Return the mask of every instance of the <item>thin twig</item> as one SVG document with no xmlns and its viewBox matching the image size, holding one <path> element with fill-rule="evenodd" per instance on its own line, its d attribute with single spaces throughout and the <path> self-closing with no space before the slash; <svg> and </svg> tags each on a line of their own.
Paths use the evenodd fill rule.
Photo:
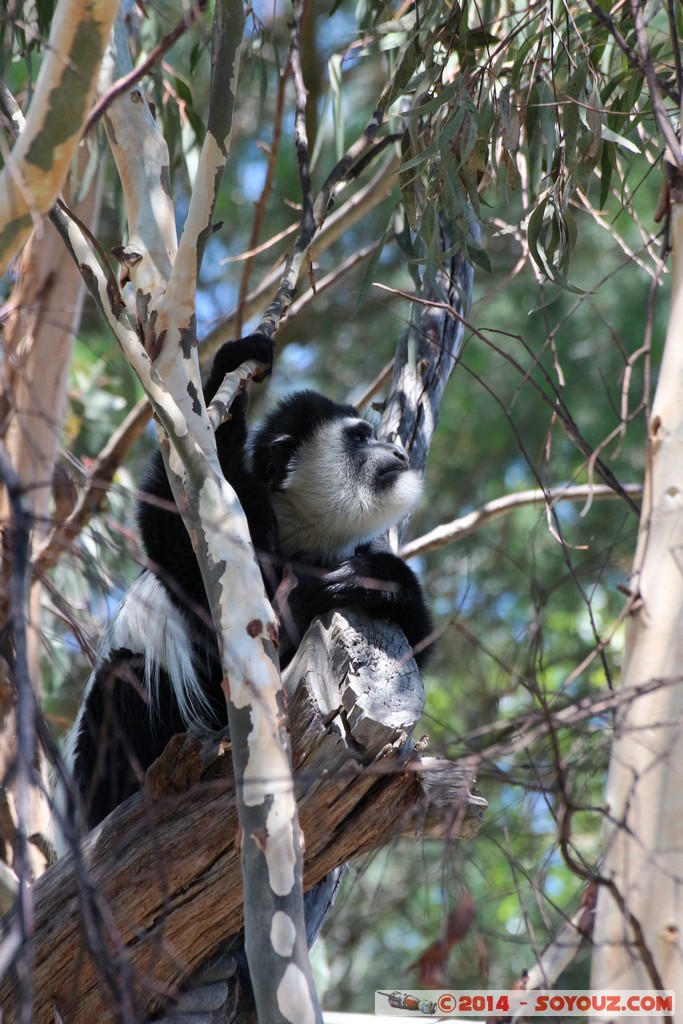
<svg viewBox="0 0 683 1024">
<path fill-rule="evenodd" d="M 259 326 L 260 331 L 272 335 L 292 301 L 300 270 L 317 228 L 314 217 L 309 153 L 306 124 L 306 109 L 307 95 L 304 83 L 301 59 L 301 27 L 303 16 L 304 0 L 293 0 L 293 19 L 290 36 L 290 59 L 296 95 L 295 108 L 295 144 L 302 197 L 302 213 L 296 238 L 286 260 L 285 267 L 275 298 L 268 307 Z"/>
<path fill-rule="evenodd" d="M 288 255 L 275 298 L 268 307 L 259 325 L 259 330 L 271 337 L 291 303 L 300 271 L 317 231 L 321 228 L 338 188 L 355 178 L 354 165 L 369 154 L 376 155 L 384 150 L 382 145 L 373 148 L 377 133 L 382 125 L 386 111 L 413 74 L 419 58 L 418 46 L 411 44 L 405 51 L 393 78 L 384 90 L 370 120 L 364 130 L 329 174 L 313 204 L 306 127 L 306 94 L 301 65 L 301 21 L 303 10 L 303 0 L 296 0 L 293 5 L 294 15 L 290 38 L 290 57 L 296 93 L 295 140 L 301 185 L 303 210 L 296 239 Z"/>
<path fill-rule="evenodd" d="M 98 239 L 88 227 L 62 199 L 58 198 L 49 216 L 50 221 L 59 233 L 64 237 L 63 228 L 63 222 L 58 214 L 61 213 L 76 225 L 84 237 L 90 244 L 91 249 L 98 255 L 107 280 L 107 290 L 113 310 L 121 311 L 126 307 L 122 296 L 116 274 L 104 249 Z"/>
<path fill-rule="evenodd" d="M 214 432 L 230 418 L 230 408 L 236 396 L 256 374 L 264 370 L 265 366 L 256 360 L 252 359 L 244 362 L 235 370 L 226 374 L 220 386 L 208 408 L 209 421 Z"/>
<path fill-rule="evenodd" d="M 593 458 L 593 448 L 581 433 L 563 397 L 542 362 L 538 361 L 535 364 L 551 392 L 550 396 L 530 373 L 524 369 L 514 357 L 492 341 L 488 336 L 463 319 L 454 308 L 451 312 L 455 318 L 462 320 L 472 333 L 510 364 L 551 409 L 562 424 L 567 434 L 589 461 Z M 636 516 L 640 516 L 640 509 L 623 487 L 609 467 L 600 459 L 594 459 L 594 468 L 603 481 L 622 497 L 630 509 Z"/>
<path fill-rule="evenodd" d="M 16 905 L 20 944 L 15 951 L 25 950 L 33 931 L 34 908 L 32 892 L 29 850 L 31 791 L 34 780 L 34 768 L 36 745 L 36 716 L 35 695 L 30 676 L 27 631 L 27 615 L 29 588 L 30 515 L 24 504 L 22 485 L 4 445 L 0 442 L 0 479 L 6 488 L 11 514 L 11 521 L 7 539 L 10 564 L 8 586 L 9 620 L 11 625 L 13 645 L 12 672 L 16 696 L 15 712 L 17 745 L 14 767 L 16 810 L 17 818 L 13 867 L 19 883 Z M 31 956 L 25 955 L 18 966 L 22 991 L 20 1021 L 32 1020 L 33 993 L 32 988 Z"/>
<path fill-rule="evenodd" d="M 650 49 L 650 43 L 639 0 L 631 0 L 631 6 L 638 43 L 642 54 L 642 69 L 648 83 L 648 88 L 656 122 L 669 150 L 672 160 L 680 170 L 683 165 L 683 152 L 678 138 L 667 113 L 662 98 L 660 84 L 655 72 Z"/>
<path fill-rule="evenodd" d="M 249 288 L 249 282 L 267 205 L 274 186 L 275 173 L 282 135 L 282 126 L 286 86 L 292 68 L 289 61 L 279 76 L 273 123 L 273 133 L 268 155 L 265 180 L 260 196 L 255 206 L 246 260 L 241 275 L 235 318 L 235 335 L 241 337 L 244 321 L 244 307 Z"/>
<path fill-rule="evenodd" d="M 342 234 L 359 221 L 389 194 L 400 160 L 397 154 L 392 154 L 381 166 L 368 184 L 356 193 L 341 207 L 332 214 L 315 236 L 311 248 L 311 257 L 315 260 L 340 238 Z M 245 320 L 259 311 L 282 277 L 281 258 L 274 269 L 268 273 L 247 297 L 243 313 Z M 206 359 L 215 353 L 223 342 L 236 334 L 234 312 L 229 314 L 204 337 L 200 351 Z M 296 231 L 298 227 L 294 225 L 280 234 L 279 238 Z"/>
<path fill-rule="evenodd" d="M 683 67 L 678 32 L 676 5 L 673 0 L 667 0 L 666 6 L 669 25 L 670 38 L 672 46 L 676 71 L 676 81 L 679 98 L 683 91 Z"/>
<path fill-rule="evenodd" d="M 304 0 L 295 0 L 293 7 L 294 16 L 290 38 L 290 60 L 296 93 L 295 110 L 295 143 L 302 196 L 302 214 L 299 234 L 305 239 L 312 238 L 316 228 L 313 218 L 313 204 L 309 152 L 306 123 L 307 91 L 303 80 L 301 34 Z"/>
<path fill-rule="evenodd" d="M 609 31 L 618 47 L 622 50 L 631 65 L 642 73 L 646 74 L 645 66 L 636 52 L 624 38 L 611 15 L 601 9 L 596 0 L 587 0 L 588 4 L 592 13 Z M 671 100 L 678 105 L 681 99 L 665 80 L 656 77 L 658 88 Z"/>
<path fill-rule="evenodd" d="M 339 186 L 352 179 L 354 166 L 371 148 L 382 125 L 387 110 L 410 79 L 420 59 L 420 50 L 415 40 L 405 50 L 392 80 L 385 88 L 369 122 L 360 136 L 349 148 L 325 181 L 316 200 L 315 207 L 315 219 L 318 226 L 324 221 L 331 202 Z"/>
<path fill-rule="evenodd" d="M 333 287 L 345 276 L 361 263 L 368 259 L 377 249 L 379 243 L 375 241 L 355 252 L 328 274 L 316 282 L 315 294 L 311 288 L 293 302 L 288 313 L 288 321 L 299 315 L 312 299 Z"/>
<path fill-rule="evenodd" d="M 102 450 L 90 470 L 86 484 L 73 510 L 66 520 L 53 530 L 33 558 L 32 569 L 34 575 L 41 574 L 56 564 L 65 549 L 88 524 L 104 503 L 115 474 L 135 442 L 142 433 L 151 416 L 151 407 L 146 397 L 139 401 L 129 413 Z"/>
</svg>

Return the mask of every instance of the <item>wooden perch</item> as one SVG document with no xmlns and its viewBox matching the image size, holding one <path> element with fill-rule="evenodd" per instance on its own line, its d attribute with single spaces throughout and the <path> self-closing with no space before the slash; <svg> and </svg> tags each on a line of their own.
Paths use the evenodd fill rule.
<svg viewBox="0 0 683 1024">
<path fill-rule="evenodd" d="M 120 807 L 83 841 L 78 859 L 71 853 L 52 866 L 33 886 L 36 928 L 33 943 L 33 1020 L 39 1024 L 61 1018 L 71 1023 L 115 1020 L 118 995 L 124 985 L 138 1012 L 177 985 L 223 941 L 241 928 L 243 917 L 238 829 L 229 742 L 219 737 L 192 738 L 177 735 L 147 774 L 145 790 Z M 397 835 L 471 837 L 477 833 L 486 801 L 472 791 L 472 766 L 422 757 L 409 736 L 425 704 L 422 683 L 403 636 L 389 625 L 335 612 L 313 624 L 286 676 L 300 818 L 306 839 L 305 888 L 310 888 L 341 863 L 378 848 Z M 17 1020 L 20 990 L 8 976 L 0 988 L 4 1024 Z M 13 928 L 13 914 L 3 920 L 3 937 Z"/>
</svg>

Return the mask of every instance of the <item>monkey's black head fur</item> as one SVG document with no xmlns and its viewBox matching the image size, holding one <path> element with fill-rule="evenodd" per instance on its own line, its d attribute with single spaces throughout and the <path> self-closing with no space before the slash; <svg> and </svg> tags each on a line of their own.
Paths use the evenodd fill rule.
<svg viewBox="0 0 683 1024">
<path fill-rule="evenodd" d="M 311 390 L 303 390 L 284 397 L 253 434 L 251 445 L 253 474 L 269 489 L 276 489 L 284 481 L 292 455 L 300 445 L 309 440 L 326 423 L 344 418 L 360 419 L 360 413 L 353 406 L 339 404 L 322 395 Z"/>
</svg>

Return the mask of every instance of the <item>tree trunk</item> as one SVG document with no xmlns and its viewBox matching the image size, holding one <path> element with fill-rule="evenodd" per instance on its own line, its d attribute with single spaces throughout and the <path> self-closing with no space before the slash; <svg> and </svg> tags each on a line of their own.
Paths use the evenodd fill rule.
<svg viewBox="0 0 683 1024">
<path fill-rule="evenodd" d="M 683 945 L 680 938 L 683 915 L 679 878 L 683 861 L 683 733 L 680 726 L 683 709 L 683 580 L 683 487 L 680 476 L 683 463 L 683 205 L 683 183 L 679 178 L 672 208 L 673 269 L 671 314 L 650 424 L 649 455 L 639 538 L 632 574 L 633 609 L 628 621 L 620 708 L 616 718 L 606 800 L 605 850 L 594 935 L 592 986 L 599 989 L 674 989 L 679 1007 L 683 1004 Z"/>
<path fill-rule="evenodd" d="M 63 421 L 74 338 L 79 326 L 86 292 L 84 283 L 75 265 L 64 257 L 64 244 L 50 223 L 43 221 L 29 240 L 20 257 L 18 277 L 9 302 L 12 310 L 4 328 L 3 416 L 7 454 L 21 482 L 24 504 L 32 519 L 32 551 L 38 548 L 50 529 L 53 482 Z M 5 779 L 16 754 L 16 733 L 14 715 L 15 682 L 4 669 L 12 660 L 11 648 L 3 651 L 3 670 L 0 674 L 0 777 Z M 32 586 L 28 631 L 30 677 L 39 697 L 41 692 L 40 679 L 41 626 L 40 621 L 41 585 L 39 580 Z M 0 838 L 6 850 L 0 856 L 10 864 L 16 820 L 9 788 L 0 795 Z M 97 175 L 93 184 L 75 210 L 81 220 L 93 230 L 98 219 L 101 175 Z M 29 834 L 48 833 L 49 810 L 43 795 L 34 788 Z M 3 591 L 1 597 L 0 622 L 7 623 L 7 583 L 12 555 L 6 542 L 2 546 Z M 8 492 L 0 488 L 0 523 L 10 522 Z M 45 868 L 45 860 L 34 846 L 32 869 L 36 874 Z M 82 149 L 79 171 L 85 171 L 88 153 Z M 0 890 L 0 911 L 7 909 Z"/>
</svg>

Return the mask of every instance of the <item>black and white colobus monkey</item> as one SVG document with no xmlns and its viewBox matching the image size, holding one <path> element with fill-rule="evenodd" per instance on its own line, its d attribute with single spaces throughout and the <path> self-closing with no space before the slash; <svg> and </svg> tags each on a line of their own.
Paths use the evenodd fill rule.
<svg viewBox="0 0 683 1024">
<path fill-rule="evenodd" d="M 248 440 L 246 422 L 246 396 L 236 398 L 229 420 L 218 429 L 216 438 L 221 467 L 242 505 L 271 600 L 287 563 L 292 565 L 297 581 L 281 614 L 280 663 L 288 663 L 311 619 L 335 608 L 358 608 L 373 616 L 395 621 L 415 648 L 430 635 L 430 618 L 414 572 L 382 543 L 380 537 L 410 511 L 420 495 L 420 482 L 401 447 L 378 441 L 373 430 L 353 406 L 336 404 L 318 393 L 305 391 L 285 397 Z M 196 727 L 220 729 L 227 724 L 218 646 L 199 569 L 189 536 L 173 501 L 161 455 L 158 451 L 152 460 L 139 510 L 139 523 L 143 545 L 153 568 L 144 572 L 127 593 L 105 635 L 70 741 L 70 764 L 91 828 L 141 786 L 145 772 L 173 735 Z M 204 393 L 210 403 L 225 375 L 249 359 L 272 363 L 273 342 L 258 334 L 224 345 L 217 354 Z"/>
</svg>

